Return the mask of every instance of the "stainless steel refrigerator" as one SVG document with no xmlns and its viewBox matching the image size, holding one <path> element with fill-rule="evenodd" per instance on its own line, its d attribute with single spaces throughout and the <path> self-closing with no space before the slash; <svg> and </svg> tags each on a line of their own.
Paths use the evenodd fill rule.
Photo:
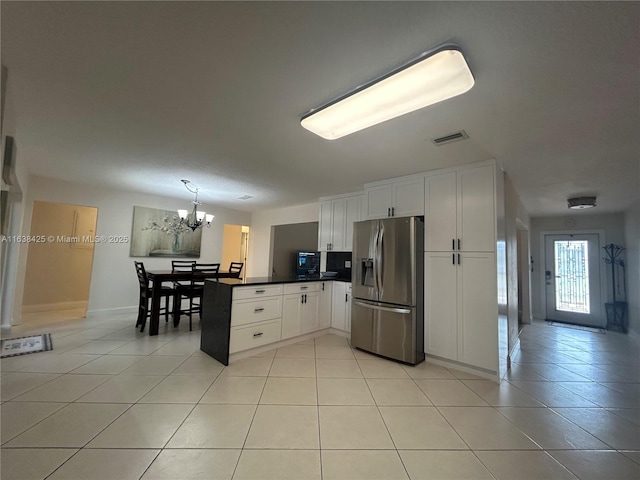
<svg viewBox="0 0 640 480">
<path fill-rule="evenodd" d="M 420 217 L 400 217 L 354 223 L 353 239 L 352 298 L 351 342 L 354 347 L 386 357 L 414 365 L 424 360 L 424 271 L 424 219 Z"/>
</svg>

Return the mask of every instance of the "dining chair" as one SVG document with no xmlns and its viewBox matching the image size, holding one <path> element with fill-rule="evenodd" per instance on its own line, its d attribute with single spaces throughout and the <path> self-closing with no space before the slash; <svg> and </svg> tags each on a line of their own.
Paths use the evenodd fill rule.
<svg viewBox="0 0 640 480">
<path fill-rule="evenodd" d="M 172 260 L 171 265 L 172 263 L 172 273 L 179 272 L 191 272 L 193 267 L 196 263 L 196 261 L 176 260 Z M 175 289 L 179 285 L 187 286 L 191 285 L 189 281 L 174 281 L 173 284 Z"/>
<path fill-rule="evenodd" d="M 202 314 L 202 299 L 205 280 L 210 279 L 217 279 L 219 274 L 220 263 L 208 264 L 198 264 L 194 262 L 190 283 L 187 285 L 180 285 L 175 288 L 175 292 L 173 310 L 174 325 L 178 325 L 180 316 L 183 314 L 187 315 L 189 319 L 189 330 L 192 331 L 192 317 L 194 313 L 198 313 L 201 318 Z M 189 302 L 188 308 L 182 309 L 182 302 L 183 298 L 188 298 Z"/>
<path fill-rule="evenodd" d="M 229 268 L 229 277 L 232 278 L 240 278 L 240 277 L 244 264 L 243 262 L 231 262 Z"/>
<path fill-rule="evenodd" d="M 143 262 L 134 261 L 140 289 L 139 296 L 139 311 L 136 324 L 136 327 L 140 326 L 140 332 L 143 332 L 145 327 L 147 318 L 150 316 L 151 312 L 150 303 L 152 296 L 152 290 L 149 285 L 149 282 Z M 165 321 L 168 322 L 170 310 L 170 297 L 173 297 L 175 292 L 173 288 L 163 286 L 161 289 L 161 296 L 165 300 L 163 308 L 161 305 L 160 312 L 165 314 Z"/>
</svg>

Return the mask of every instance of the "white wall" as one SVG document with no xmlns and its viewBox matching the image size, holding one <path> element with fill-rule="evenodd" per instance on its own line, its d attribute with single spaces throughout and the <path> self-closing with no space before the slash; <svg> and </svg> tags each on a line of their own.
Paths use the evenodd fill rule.
<svg viewBox="0 0 640 480">
<path fill-rule="evenodd" d="M 277 225 L 311 222 L 317 222 L 319 219 L 319 203 L 312 203 L 291 207 L 254 212 L 251 217 L 251 226 L 249 242 L 249 263 L 247 275 L 249 277 L 269 276 L 271 272 L 269 270 L 269 256 L 271 245 L 271 227 Z"/>
<path fill-rule="evenodd" d="M 544 293 L 543 289 L 544 281 L 544 245 L 540 245 L 540 238 L 541 232 L 593 231 L 604 230 L 604 238 L 600 238 L 601 246 L 612 243 L 625 246 L 624 219 L 623 213 L 609 214 L 593 214 L 585 212 L 577 212 L 571 215 L 552 217 L 536 217 L 531 219 L 531 251 L 533 258 L 532 291 L 533 313 L 536 319 L 545 319 Z M 601 299 L 603 303 L 610 301 L 612 294 L 611 290 L 610 269 L 603 261 L 604 251 L 600 250 L 600 272 L 606 274 L 607 298 Z"/>
<path fill-rule="evenodd" d="M 31 219 L 33 201 L 38 200 L 98 207 L 97 235 L 131 235 L 133 212 L 133 206 L 142 206 L 171 210 L 183 207 L 186 202 L 182 199 L 154 196 L 78 184 L 40 177 L 32 176 L 26 196 L 23 234 L 28 236 Z M 91 281 L 88 311 L 88 315 L 104 313 L 116 313 L 120 311 L 136 311 L 138 302 L 138 285 L 133 264 L 134 258 L 129 257 L 129 243 L 96 243 Z M 205 263 L 220 261 L 223 238 L 223 224 L 228 223 L 250 225 L 251 213 L 217 207 L 213 205 L 204 205 L 216 215 L 211 228 L 203 228 L 201 256 L 199 261 Z M 27 248 L 21 248 L 16 283 L 15 303 L 21 306 L 25 276 Z M 145 257 L 144 262 L 147 269 L 170 269 L 170 259 Z"/>
<path fill-rule="evenodd" d="M 623 245 L 627 248 L 626 255 L 627 293 L 629 329 L 636 338 L 640 338 L 640 201 L 636 201 L 624 214 L 625 238 L 625 242 Z"/>
<path fill-rule="evenodd" d="M 11 204 L 9 214 L 9 224 L 8 235 L 18 235 L 22 230 L 23 213 L 25 209 L 24 194 L 29 188 L 29 177 L 26 164 L 23 160 L 18 124 L 19 120 L 15 110 L 13 101 L 11 77 L 8 73 L 7 81 L 2 86 L 6 89 L 2 115 L 2 136 L 0 140 L 4 148 L 5 135 L 13 136 L 17 145 L 16 170 L 16 175 L 19 187 L 6 185 L 2 181 L 2 190 L 10 190 Z M 0 263 L 2 267 L 2 274 L 0 302 L 1 322 L 2 327 L 9 327 L 14 319 L 14 312 L 20 312 L 21 300 L 17 303 L 18 308 L 14 310 L 15 289 L 18 277 L 18 265 L 21 246 L 16 243 L 2 243 L 0 250 Z"/>
<path fill-rule="evenodd" d="M 507 254 L 506 264 L 507 270 L 508 319 L 508 326 L 509 352 L 511 352 L 518 337 L 518 271 L 520 259 L 518 257 L 518 229 L 524 228 L 530 231 L 530 217 L 508 175 L 505 175 L 505 230 Z M 523 288 L 528 289 L 523 296 L 523 300 L 529 299 L 529 284 L 526 280 L 528 272 L 523 273 Z"/>
</svg>

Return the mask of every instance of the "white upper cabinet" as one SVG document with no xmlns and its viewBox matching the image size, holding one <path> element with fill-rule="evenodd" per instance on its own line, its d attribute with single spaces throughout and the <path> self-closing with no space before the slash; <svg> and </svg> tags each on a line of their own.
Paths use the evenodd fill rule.
<svg viewBox="0 0 640 480">
<path fill-rule="evenodd" d="M 320 202 L 319 222 L 318 233 L 319 237 L 318 244 L 319 251 L 328 251 L 333 238 L 332 235 L 333 232 L 332 227 L 332 201 L 328 201 Z"/>
<path fill-rule="evenodd" d="M 319 241 L 319 251 L 351 251 L 352 247 L 353 231 L 353 222 L 360 220 L 360 212 L 363 195 L 352 195 L 320 202 Z"/>
<path fill-rule="evenodd" d="M 451 172 L 443 174 L 435 175 L 426 177 L 425 202 L 425 251 L 447 252 L 455 249 L 455 240 L 457 236 L 457 172 Z"/>
<path fill-rule="evenodd" d="M 495 166 L 490 166 L 481 167 L 462 170 L 458 176 L 458 187 L 460 203 L 458 219 L 458 232 L 461 243 L 460 249 L 464 251 L 491 252 L 495 251 L 496 245 L 495 185 Z"/>
<path fill-rule="evenodd" d="M 352 251 L 353 247 L 353 223 L 361 220 L 361 212 L 364 195 L 359 195 L 355 197 L 348 197 L 346 200 L 346 211 L 345 232 L 343 248 L 344 251 Z"/>
<path fill-rule="evenodd" d="M 424 177 L 414 179 L 401 181 L 380 185 L 365 186 L 366 219 L 372 219 L 390 217 L 399 217 L 420 215 L 424 215 Z"/>
<path fill-rule="evenodd" d="M 382 218 L 390 216 L 390 209 L 393 202 L 393 187 L 390 185 L 385 185 L 372 188 L 366 190 L 365 196 L 366 208 L 366 217 L 369 219 Z"/>
<path fill-rule="evenodd" d="M 485 165 L 478 167 L 473 167 L 427 176 L 425 180 L 425 251 L 461 251 L 494 252 L 496 247 L 495 165 Z"/>
</svg>

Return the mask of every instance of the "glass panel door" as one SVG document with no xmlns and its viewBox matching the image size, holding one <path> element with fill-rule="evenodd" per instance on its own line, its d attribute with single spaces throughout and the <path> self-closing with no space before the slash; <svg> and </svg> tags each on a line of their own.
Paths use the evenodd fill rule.
<svg viewBox="0 0 640 480">
<path fill-rule="evenodd" d="M 545 235 L 546 268 L 545 272 L 546 294 L 546 319 L 597 327 L 603 326 L 602 307 L 600 300 L 599 239 L 598 234 L 585 234 L 583 235 Z"/>
</svg>

